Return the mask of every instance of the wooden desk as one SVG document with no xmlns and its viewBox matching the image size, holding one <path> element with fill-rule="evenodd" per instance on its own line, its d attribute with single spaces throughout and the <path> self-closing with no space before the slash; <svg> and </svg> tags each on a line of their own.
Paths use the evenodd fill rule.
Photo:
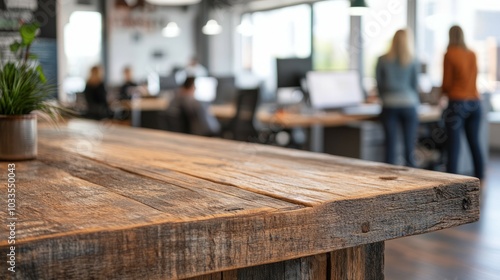
<svg viewBox="0 0 500 280">
<path fill-rule="evenodd" d="M 406 168 L 267 146 L 191 136 L 82 121 L 72 121 L 58 128 L 43 127 L 39 129 L 39 156 L 37 160 L 15 163 L 16 186 L 16 274 L 8 274 L 15 279 L 175 279 L 191 277 L 198 279 L 383 279 L 383 260 L 384 240 L 429 232 L 475 221 L 479 219 L 479 181 L 474 178 Z M 4 228 L 0 233 L 0 250 L 4 259 L 2 269 L 9 249 L 8 233 Z M 5 183 L 7 162 L 1 162 L 1 177 Z M 8 216 L 4 208 L 0 213 L 0 219 L 6 223 Z M 2 199 L 7 198 L 7 187 L 1 187 L 0 192 Z"/>
<path fill-rule="evenodd" d="M 164 96 L 159 98 L 147 98 L 131 100 L 124 100 L 120 102 L 120 106 L 131 111 L 131 125 L 135 127 L 141 127 L 141 114 L 144 112 L 160 112 L 165 110 L 168 108 L 169 100 L 168 96 Z M 210 109 L 213 115 L 219 119 L 231 119 L 235 115 L 236 111 L 236 107 L 230 104 L 223 105 L 211 105 Z"/>
<path fill-rule="evenodd" d="M 257 116 L 259 120 L 264 123 L 285 128 L 305 127 L 309 127 L 317 125 L 325 127 L 346 125 L 357 121 L 366 120 L 374 118 L 374 115 L 346 115 L 339 112 L 321 112 L 310 114 L 304 114 L 292 112 L 272 113 L 265 111 L 259 111 Z"/>
<path fill-rule="evenodd" d="M 210 108 L 211 113 L 217 118 L 220 119 L 226 120 L 230 119 L 234 117 L 236 113 L 236 108 L 234 105 L 230 104 L 223 104 L 221 105 L 211 105 Z"/>
<path fill-rule="evenodd" d="M 366 120 L 374 120 L 379 115 L 370 114 L 362 115 L 364 114 L 357 115 L 353 114 L 347 115 L 340 112 L 319 112 L 307 114 L 303 114 L 297 112 L 271 113 L 267 111 L 259 111 L 258 118 L 263 123 L 275 125 L 285 128 L 304 127 L 309 127 L 317 125 L 325 127 L 342 126 L 356 122 Z M 440 107 L 436 106 L 422 105 L 419 109 L 419 119 L 422 123 L 438 121 L 441 117 L 442 111 Z"/>
<path fill-rule="evenodd" d="M 283 113 L 272 113 L 265 109 L 262 109 L 257 111 L 257 119 L 261 122 L 265 124 L 287 128 L 319 126 L 327 127 L 347 125 L 358 121 L 374 119 L 377 115 L 347 115 L 340 112 L 321 112 L 306 114 L 287 111 Z M 161 98 L 157 98 L 137 99 L 132 102 L 127 100 L 122 102 L 122 106 L 132 110 L 132 122 L 133 126 L 140 126 L 140 115 L 141 111 L 164 111 L 168 106 L 168 98 L 165 97 Z M 441 119 L 441 109 L 436 106 L 423 105 L 419 113 L 419 118 L 421 122 L 431 122 Z M 214 116 L 220 119 L 230 119 L 236 114 L 236 108 L 231 104 L 225 104 L 223 105 L 211 105 L 210 109 Z"/>
</svg>

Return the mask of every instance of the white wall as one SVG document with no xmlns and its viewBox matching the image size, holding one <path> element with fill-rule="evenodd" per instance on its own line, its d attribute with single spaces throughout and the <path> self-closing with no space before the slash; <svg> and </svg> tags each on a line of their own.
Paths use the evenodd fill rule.
<svg viewBox="0 0 500 280">
<path fill-rule="evenodd" d="M 239 17 L 234 13 L 232 9 L 228 9 L 223 12 L 220 11 L 211 13 L 212 18 L 216 19 L 223 29 L 221 33 L 216 35 L 211 35 L 208 41 L 209 43 L 209 70 L 211 74 L 218 76 L 230 75 L 234 74 L 234 62 L 235 52 L 234 37 L 238 35 L 235 34 L 235 28 L 238 23 Z"/>
<path fill-rule="evenodd" d="M 145 80 L 150 72 L 155 71 L 161 74 L 168 74 L 173 66 L 178 66 L 182 67 L 186 65 L 190 57 L 195 54 L 193 29 L 196 12 L 194 7 L 184 9 L 177 7 L 157 7 L 154 11 L 132 14 L 125 13 L 111 9 L 109 9 L 109 35 L 108 57 L 109 61 L 109 83 L 112 85 L 118 85 L 122 83 L 122 70 L 124 66 L 132 66 L 134 73 L 134 78 L 138 81 Z M 124 27 L 119 25 L 116 20 L 126 17 L 136 20 L 142 18 L 153 19 L 157 22 L 161 21 L 165 25 L 171 21 L 175 21 L 181 30 L 180 36 L 173 38 L 166 38 L 161 35 L 161 29 L 165 26 L 155 26 L 148 28 L 138 28 Z M 156 59 L 152 56 L 154 52 L 161 52 L 164 56 L 160 59 Z"/>
</svg>

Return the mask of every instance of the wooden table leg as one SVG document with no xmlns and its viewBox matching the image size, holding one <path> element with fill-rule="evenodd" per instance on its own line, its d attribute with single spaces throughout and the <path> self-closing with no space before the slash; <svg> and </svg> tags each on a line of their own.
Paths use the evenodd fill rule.
<svg viewBox="0 0 500 280">
<path fill-rule="evenodd" d="M 191 278 L 188 280 L 325 280 L 329 279 L 334 280 L 377 280 L 384 279 L 384 242 L 378 242 L 339 250 L 328 253 L 281 262 L 251 267 L 230 271 L 222 272 Z"/>
<path fill-rule="evenodd" d="M 330 271 L 331 279 L 368 279 L 373 280 L 384 279 L 384 242 L 374 243 L 353 247 L 331 252 L 331 269 Z"/>
</svg>

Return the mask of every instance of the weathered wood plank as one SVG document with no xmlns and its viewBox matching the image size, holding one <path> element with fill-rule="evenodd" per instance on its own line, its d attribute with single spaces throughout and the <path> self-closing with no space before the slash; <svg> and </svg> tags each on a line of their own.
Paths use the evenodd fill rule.
<svg viewBox="0 0 500 280">
<path fill-rule="evenodd" d="M 218 273 L 185 279 L 188 280 L 276 280 L 324 280 L 329 279 L 338 280 L 349 279 L 356 280 L 373 279 L 375 280 L 384 278 L 383 271 L 383 242 L 379 242 L 374 244 L 363 245 L 351 248 L 342 249 L 337 251 L 275 263 L 239 269 L 222 273 Z"/>
<path fill-rule="evenodd" d="M 125 171 L 121 168 L 115 168 L 97 161 L 90 160 L 77 155 L 66 153 L 44 145 L 40 161 L 50 166 L 66 170 L 67 173 L 86 181 L 102 186 L 111 191 L 138 201 L 166 213 L 176 216 L 179 220 L 198 219 L 205 217 L 214 217 L 232 215 L 236 213 L 243 214 L 255 213 L 261 211 L 274 211 L 280 209 L 297 209 L 303 206 L 289 203 L 252 192 L 213 182 L 170 170 L 150 171 L 150 176 L 139 176 L 140 172 L 134 172 L 134 170 Z M 135 186 L 132 188 L 123 187 L 127 185 Z"/>
<path fill-rule="evenodd" d="M 479 218 L 479 182 L 474 178 L 410 169 L 295 151 L 258 146 L 258 150 L 249 150 L 233 142 L 126 128 L 100 129 L 94 124 L 77 125 L 73 129 L 71 123 L 68 129 L 42 129 L 40 133 L 40 158 L 35 161 L 19 163 L 19 217 L 27 227 L 19 229 L 16 243 L 20 251 L 16 279 L 178 279 L 284 261 L 441 229 L 475 221 Z M 8 248 L 6 233 L 0 230 L 0 251 Z M 322 271 L 313 261 L 309 266 L 309 271 Z M 0 197 L 6 197 L 6 188 L 0 188 Z M 6 220 L 5 212 L 0 210 L 0 219 Z M 290 269 L 289 275 L 300 273 Z"/>
<path fill-rule="evenodd" d="M 156 174 L 171 170 L 223 184 L 227 184 L 254 192 L 299 204 L 310 206 L 347 197 L 383 194 L 387 192 L 399 192 L 418 188 L 438 186 L 458 179 L 453 175 L 412 169 L 331 156 L 253 144 L 235 143 L 228 141 L 185 136 L 176 134 L 153 132 L 149 130 L 135 130 L 132 136 L 127 128 L 114 128 L 103 134 L 101 141 L 95 145 L 92 150 L 79 152 L 85 155 L 105 163 L 150 176 L 153 170 Z M 81 134 L 81 138 L 75 137 L 63 140 L 68 153 L 86 136 Z M 134 163 L 138 157 L 144 158 L 140 163 Z M 60 135 L 55 135 L 54 138 L 61 139 Z M 462 177 L 466 180 L 471 180 L 471 177 Z M 144 145 L 151 149 L 144 150 Z"/>
<path fill-rule="evenodd" d="M 148 279 L 173 279 L 189 277 L 212 272 L 286 260 L 333 250 L 381 241 L 392 238 L 432 231 L 476 220 L 477 190 L 471 192 L 471 186 L 462 186 L 458 192 L 450 192 L 447 199 L 436 197 L 433 189 L 399 196 L 391 195 L 372 198 L 338 201 L 318 207 L 272 213 L 201 220 L 197 222 L 160 223 L 111 231 L 80 232 L 61 236 L 19 241 L 20 250 L 18 279 L 26 278 L 22 271 L 35 271 L 42 278 L 60 278 L 69 275 L 84 278 L 114 277 L 121 279 L 136 279 L 143 276 L 146 267 Z M 410 208 L 402 198 L 407 199 L 409 195 L 415 198 L 415 206 Z M 470 200 L 470 207 L 464 207 L 463 200 Z M 381 213 L 373 209 L 387 209 Z M 370 230 L 366 230 L 366 223 L 370 223 Z"/>
<path fill-rule="evenodd" d="M 372 280 L 384 279 L 384 242 L 373 243 L 339 250 L 330 253 L 331 266 L 330 277 L 329 279 L 348 280 L 355 280 L 374 279 Z"/>
<path fill-rule="evenodd" d="M 271 279 L 276 280 L 326 280 L 329 272 L 327 269 L 327 254 L 322 254 L 280 262 L 256 266 L 218 273 L 185 279 L 188 280 L 210 280 L 214 279 L 227 280 L 267 280 Z"/>
<path fill-rule="evenodd" d="M 173 222 L 206 219 L 218 217 L 264 213 L 287 209 L 291 210 L 301 208 L 299 206 L 239 189 L 228 190 L 228 186 L 217 184 L 181 174 L 171 174 L 168 181 L 162 181 L 139 176 L 90 160 L 69 154 L 64 155 L 51 147 L 40 152 L 40 160 L 33 162 L 21 162 L 16 164 L 17 179 L 21 184 L 15 193 L 20 197 L 16 214 L 23 224 L 16 234 L 18 240 L 30 239 L 36 236 L 45 236 L 67 234 L 83 229 L 102 230 L 138 226 L 149 223 Z M 0 246 L 7 243 L 7 231 L 0 231 Z M 1 188 L 0 194 L 6 197 L 7 188 Z M 6 211 L 0 211 L 0 217 L 6 216 Z"/>
<path fill-rule="evenodd" d="M 223 278 L 222 272 L 217 272 L 219 273 L 211 273 L 213 274 L 199 276 L 187 278 L 184 280 L 227 280 Z"/>
</svg>

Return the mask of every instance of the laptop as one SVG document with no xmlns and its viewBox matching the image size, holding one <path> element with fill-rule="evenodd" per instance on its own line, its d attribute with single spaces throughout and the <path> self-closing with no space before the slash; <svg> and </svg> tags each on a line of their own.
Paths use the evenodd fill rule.
<svg viewBox="0 0 500 280">
<path fill-rule="evenodd" d="M 344 114 L 357 115 L 378 115 L 381 111 L 381 106 L 378 104 L 364 104 L 365 96 L 361 86 L 359 75 L 358 71 L 346 71 L 342 72 L 336 71 L 313 71 L 307 73 L 306 78 L 309 91 L 309 96 L 312 109 L 328 110 L 335 110 L 343 112 Z"/>
<path fill-rule="evenodd" d="M 212 77 L 196 77 L 195 82 L 195 99 L 201 102 L 210 103 L 211 103 L 216 99 L 217 87 L 218 82 L 216 78 Z"/>
</svg>

